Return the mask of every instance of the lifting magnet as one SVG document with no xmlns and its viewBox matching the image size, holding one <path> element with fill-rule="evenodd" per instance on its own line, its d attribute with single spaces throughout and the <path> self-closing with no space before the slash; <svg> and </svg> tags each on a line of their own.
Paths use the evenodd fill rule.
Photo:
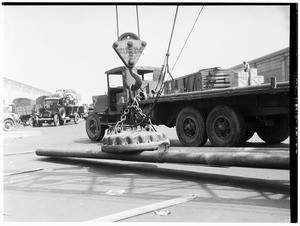
<svg viewBox="0 0 300 226">
<path fill-rule="evenodd" d="M 155 131 L 151 126 L 137 126 L 139 127 L 119 128 L 103 138 L 102 143 L 103 141 L 102 151 L 108 153 L 113 153 L 117 154 L 124 153 L 130 153 L 146 151 L 150 151 L 157 150 L 160 145 L 170 146 L 170 142 L 164 133 Z"/>
</svg>

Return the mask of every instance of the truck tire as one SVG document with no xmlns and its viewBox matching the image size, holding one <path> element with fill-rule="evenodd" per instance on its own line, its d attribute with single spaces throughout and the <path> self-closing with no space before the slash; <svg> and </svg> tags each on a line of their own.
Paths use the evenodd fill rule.
<svg viewBox="0 0 300 226">
<path fill-rule="evenodd" d="M 57 128 L 60 124 L 60 122 L 58 114 L 55 114 L 53 118 L 54 124 Z"/>
<path fill-rule="evenodd" d="M 38 127 L 42 126 L 42 122 L 37 119 L 39 118 L 33 118 L 32 126 L 34 127 Z"/>
<path fill-rule="evenodd" d="M 79 123 L 80 117 L 78 113 L 76 111 L 74 114 L 74 123 L 77 124 Z"/>
<path fill-rule="evenodd" d="M 8 131 L 10 131 L 14 129 L 15 125 L 14 121 L 10 119 L 6 119 L 5 121 L 4 119 L 3 126 L 3 130 L 7 132 Z"/>
<path fill-rule="evenodd" d="M 289 119 L 288 115 L 276 115 L 272 117 L 274 121 L 274 126 L 266 127 L 264 127 L 258 130 L 257 133 L 260 138 L 267 143 L 273 144 L 280 143 L 289 137 Z"/>
<path fill-rule="evenodd" d="M 33 126 L 33 117 L 30 117 L 28 121 L 29 126 Z"/>
<path fill-rule="evenodd" d="M 208 116 L 206 124 L 207 134 L 210 141 L 213 146 L 222 147 L 233 147 L 237 146 L 244 141 L 245 137 L 246 128 L 245 123 L 243 117 L 239 111 L 233 108 L 226 106 L 217 106 L 212 109 Z"/>
<path fill-rule="evenodd" d="M 105 133 L 105 129 L 106 127 L 102 125 L 101 124 L 99 116 L 95 113 L 92 113 L 88 115 L 86 121 L 86 130 L 87 134 L 90 139 L 90 140 L 95 141 L 99 141 L 103 138 Z"/>
<path fill-rule="evenodd" d="M 64 125 L 66 122 L 65 118 L 66 116 L 66 111 L 64 107 L 62 107 L 58 110 L 59 118 L 59 125 Z"/>
<path fill-rule="evenodd" d="M 183 109 L 180 112 L 177 117 L 176 124 L 176 129 L 177 135 L 181 143 L 185 146 L 196 147 L 203 146 L 206 142 L 208 138 L 207 137 L 206 131 L 205 120 L 206 118 L 204 114 L 199 112 L 198 110 L 192 107 L 187 107 Z"/>
</svg>

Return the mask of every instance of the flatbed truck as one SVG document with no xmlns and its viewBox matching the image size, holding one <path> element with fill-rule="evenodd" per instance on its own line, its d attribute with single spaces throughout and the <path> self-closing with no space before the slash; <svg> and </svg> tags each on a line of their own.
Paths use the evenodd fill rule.
<svg viewBox="0 0 300 226">
<path fill-rule="evenodd" d="M 280 143 L 289 137 L 289 82 L 282 82 L 276 83 L 276 79 L 269 83 L 240 87 L 231 87 L 212 89 L 203 89 L 203 86 L 195 85 L 196 80 L 191 84 L 198 89 L 183 89 L 173 93 L 166 93 L 158 97 L 154 93 L 155 89 L 161 81 L 159 76 L 162 69 L 154 67 L 135 67 L 134 69 L 141 77 L 142 81 L 142 85 L 139 91 L 142 97 L 139 102 L 139 106 L 142 110 L 144 114 L 149 115 L 152 123 L 156 125 L 164 125 L 170 127 L 176 127 L 176 132 L 181 143 L 185 146 L 197 147 L 202 146 L 209 140 L 212 146 L 221 147 L 235 147 L 240 145 L 251 138 L 256 131 L 259 137 L 267 143 Z M 129 91 L 124 85 L 133 84 L 134 80 L 126 67 L 117 67 L 106 72 L 108 93 L 104 95 L 94 96 L 93 99 L 94 111 L 89 114 L 86 121 L 86 131 L 89 138 L 94 141 L 101 141 L 105 134 L 105 130 L 118 122 L 126 107 L 129 99 Z M 183 76 L 183 84 L 189 76 Z"/>
</svg>

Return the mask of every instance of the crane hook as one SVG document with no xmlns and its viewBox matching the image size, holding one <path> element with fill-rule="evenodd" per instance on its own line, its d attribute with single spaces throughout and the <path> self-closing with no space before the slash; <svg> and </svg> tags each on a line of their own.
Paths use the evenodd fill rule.
<svg viewBox="0 0 300 226">
<path fill-rule="evenodd" d="M 130 32 L 126 32 L 119 37 L 117 41 L 113 43 L 113 49 L 115 50 L 117 54 L 125 65 L 128 68 L 131 75 L 135 80 L 135 84 L 130 87 L 126 82 L 125 84 L 126 88 L 130 89 L 131 91 L 135 91 L 139 89 L 142 85 L 142 81 L 140 77 L 137 73 L 132 70 L 135 65 L 137 62 L 144 49 L 147 44 L 145 41 L 140 40 L 138 36 L 135 34 Z"/>
</svg>

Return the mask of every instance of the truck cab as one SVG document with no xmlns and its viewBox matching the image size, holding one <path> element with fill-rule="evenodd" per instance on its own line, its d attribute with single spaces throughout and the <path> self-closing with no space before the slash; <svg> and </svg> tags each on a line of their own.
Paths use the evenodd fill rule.
<svg viewBox="0 0 300 226">
<path fill-rule="evenodd" d="M 124 66 L 121 66 L 110 70 L 105 72 L 107 77 L 107 94 L 103 95 L 95 96 L 93 98 L 94 112 L 95 112 L 112 116 L 122 114 L 122 110 L 127 103 L 130 97 L 129 89 L 125 87 L 135 84 L 134 78 L 130 75 L 129 69 Z M 146 98 L 152 96 L 151 91 L 155 89 L 157 85 L 161 69 L 156 67 L 143 67 L 139 66 L 141 67 L 136 67 L 132 70 L 141 76 L 142 84 L 141 88 L 136 92 L 141 93 L 141 91 Z"/>
<path fill-rule="evenodd" d="M 126 107 L 131 94 L 130 93 L 129 87 L 135 84 L 135 80 L 127 67 L 123 66 L 111 69 L 105 72 L 107 79 L 107 93 L 104 95 L 93 96 L 93 111 L 89 113 L 86 119 L 86 131 L 89 137 L 93 141 L 99 141 L 104 137 L 105 131 L 109 126 L 114 125 L 120 120 L 120 117 Z M 132 71 L 140 76 L 142 83 L 141 87 L 136 91 L 135 95 L 139 95 L 142 94 L 142 99 L 147 99 L 148 97 L 152 97 L 152 93 L 155 89 L 159 81 L 160 74 L 161 72 L 161 68 L 155 67 L 149 67 L 135 66 Z"/>
</svg>

